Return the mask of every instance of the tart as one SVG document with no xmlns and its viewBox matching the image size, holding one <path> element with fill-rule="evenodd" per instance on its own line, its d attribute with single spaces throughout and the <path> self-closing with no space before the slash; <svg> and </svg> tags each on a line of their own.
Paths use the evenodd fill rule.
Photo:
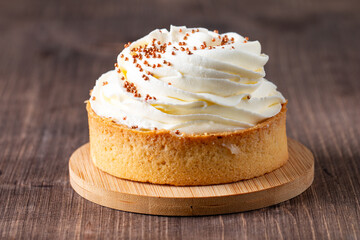
<svg viewBox="0 0 360 240">
<path fill-rule="evenodd" d="M 286 129 L 286 100 L 276 89 L 275 85 L 264 78 L 265 73 L 263 68 L 269 57 L 262 53 L 259 41 L 251 41 L 235 33 L 220 34 L 216 31 L 212 32 L 202 28 L 172 27 L 169 32 L 165 29 L 155 30 L 143 38 L 125 45 L 125 49 L 119 54 L 115 69 L 104 74 L 98 79 L 86 107 L 88 114 L 91 158 L 96 167 L 116 177 L 135 181 L 182 186 L 187 185 L 206 185 L 228 183 L 256 177 L 272 171 L 286 163 L 288 156 Z"/>
</svg>

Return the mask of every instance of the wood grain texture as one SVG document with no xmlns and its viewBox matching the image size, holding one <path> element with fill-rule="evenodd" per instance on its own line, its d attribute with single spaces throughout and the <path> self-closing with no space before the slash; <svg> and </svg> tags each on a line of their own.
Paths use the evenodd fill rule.
<svg viewBox="0 0 360 240">
<path fill-rule="evenodd" d="M 172 216 L 195 216 L 242 212 L 270 206 L 290 199 L 304 192 L 313 182 L 314 174 L 314 159 L 312 154 L 306 147 L 294 140 L 288 138 L 289 152 L 289 160 L 284 166 L 272 172 L 259 177 L 234 183 L 203 186 L 177 186 L 161 185 L 124 180 L 113 176 L 102 171 L 95 166 L 91 160 L 89 143 L 82 146 L 73 153 L 69 161 L 69 170 L 70 184 L 77 193 L 86 199 L 103 206 L 125 211 L 155 215 Z"/>
<path fill-rule="evenodd" d="M 74 238 L 105 239 L 232 239 L 358 239 L 360 235 L 360 112 L 359 108 L 360 96 L 360 56 L 360 4 L 358 0 L 301 0 L 268 2 L 264 0 L 256 1 L 155 0 L 151 1 L 110 1 L 80 0 L 76 1 L 14 0 L 0 2 L 0 206 L 0 237 L 6 239 L 70 239 Z M 270 56 L 270 60 L 265 67 L 267 78 L 276 83 L 279 89 L 288 99 L 288 135 L 308 146 L 315 156 L 315 181 L 309 189 L 298 197 L 273 207 L 243 213 L 206 217 L 160 217 L 128 213 L 100 207 L 79 197 L 70 187 L 68 172 L 68 158 L 74 150 L 88 141 L 87 121 L 84 101 L 99 75 L 112 68 L 117 55 L 124 43 L 138 38 L 158 27 L 168 27 L 169 24 L 199 26 L 226 31 L 234 31 L 261 41 L 264 52 Z"/>
</svg>

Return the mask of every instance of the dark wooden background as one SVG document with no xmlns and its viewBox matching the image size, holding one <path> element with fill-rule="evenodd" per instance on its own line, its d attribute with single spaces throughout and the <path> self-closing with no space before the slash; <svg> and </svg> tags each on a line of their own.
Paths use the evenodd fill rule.
<svg viewBox="0 0 360 240">
<path fill-rule="evenodd" d="M 360 136 L 360 4 L 358 0 L 350 1 L 328 0 L 230 1 L 184 0 L 128 1 L 64 0 L 60 1 L 44 0 L 13 0 L 0 2 L 0 239 L 67 239 L 78 238 L 101 239 L 231 239 L 360 239 Z M 309 147 L 314 153 L 316 160 L 315 179 L 312 187 L 300 196 L 275 206 L 243 213 L 204 217 L 161 217 L 136 214 L 113 210 L 94 204 L 79 197 L 69 185 L 68 158 L 74 150 L 88 141 L 87 119 L 84 102 L 88 97 L 88 92 L 101 74 L 112 68 L 117 56 L 125 42 L 137 39 L 155 28 L 167 27 L 171 24 L 204 27 L 226 31 L 234 31 L 261 41 L 264 52 L 271 56 L 266 68 L 267 77 L 278 85 L 281 92 L 289 99 L 288 112 L 288 135 Z"/>
</svg>

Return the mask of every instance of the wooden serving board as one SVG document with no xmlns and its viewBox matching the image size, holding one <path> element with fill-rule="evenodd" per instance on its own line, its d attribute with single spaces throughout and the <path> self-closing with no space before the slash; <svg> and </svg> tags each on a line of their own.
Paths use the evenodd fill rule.
<svg viewBox="0 0 360 240">
<path fill-rule="evenodd" d="M 69 162 L 70 183 L 74 190 L 84 198 L 100 205 L 120 210 L 139 213 L 158 215 L 181 216 L 210 215 L 239 212 L 261 208 L 283 202 L 300 194 L 308 188 L 312 183 L 314 175 L 314 159 L 312 153 L 304 146 L 295 140 L 289 139 L 289 160 L 283 167 L 260 177 L 228 184 L 205 186 L 193 186 L 181 187 L 135 182 L 114 177 L 96 168 L 91 161 L 89 151 L 89 144 L 85 144 L 76 150 L 72 155 Z"/>
</svg>

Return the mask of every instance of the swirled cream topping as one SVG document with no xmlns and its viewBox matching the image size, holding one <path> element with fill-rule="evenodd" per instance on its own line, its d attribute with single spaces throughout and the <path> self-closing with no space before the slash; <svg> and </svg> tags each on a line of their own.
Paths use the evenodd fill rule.
<svg viewBox="0 0 360 240">
<path fill-rule="evenodd" d="M 176 133 L 200 134 L 230 131 L 252 127 L 258 123 L 279 113 L 285 100 L 281 93 L 276 90 L 276 86 L 264 78 L 265 74 L 263 67 L 268 60 L 268 56 L 261 53 L 261 44 L 257 41 L 250 41 L 236 33 L 219 34 L 217 30 L 213 32 L 203 28 L 191 28 L 171 26 L 170 31 L 163 29 L 154 30 L 146 36 L 132 43 L 128 43 L 118 57 L 115 69 L 104 74 L 98 79 L 90 97 L 90 104 L 95 113 L 100 116 L 110 118 L 117 122 L 142 131 L 162 129 L 172 130 Z"/>
</svg>

